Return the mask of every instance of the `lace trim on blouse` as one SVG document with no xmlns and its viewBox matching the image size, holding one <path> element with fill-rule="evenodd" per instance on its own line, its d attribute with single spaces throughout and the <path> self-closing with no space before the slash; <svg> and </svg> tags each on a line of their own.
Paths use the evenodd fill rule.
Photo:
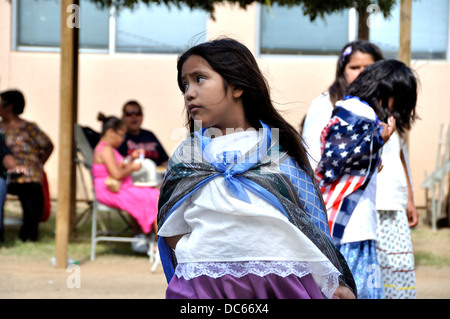
<svg viewBox="0 0 450 319">
<path fill-rule="evenodd" d="M 333 265 L 328 262 L 312 262 L 290 261 L 238 261 L 236 262 L 205 262 L 179 263 L 175 270 L 175 274 L 178 278 L 182 277 L 187 280 L 204 275 L 216 279 L 225 275 L 232 275 L 233 277 L 240 278 L 249 274 L 253 274 L 262 277 L 270 274 L 274 274 L 285 277 L 293 274 L 298 277 L 303 277 L 311 273 L 322 292 L 327 298 L 331 298 L 339 283 L 338 278 L 341 274 L 337 271 Z"/>
</svg>

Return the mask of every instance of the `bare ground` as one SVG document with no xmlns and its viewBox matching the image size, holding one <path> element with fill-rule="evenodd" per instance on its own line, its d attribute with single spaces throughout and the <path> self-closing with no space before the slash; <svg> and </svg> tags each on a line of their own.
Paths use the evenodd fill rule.
<svg viewBox="0 0 450 319">
<path fill-rule="evenodd" d="M 49 260 L 24 256 L 10 256 L 0 255 L 0 299 L 165 299 L 166 282 L 161 265 L 157 267 L 155 272 L 151 272 L 151 265 L 147 257 L 115 254 L 103 254 L 97 256 L 93 262 L 88 259 L 81 260 L 78 266 L 72 269 L 62 269 L 53 267 Z M 417 295 L 419 299 L 450 299 L 450 235 L 450 228 L 444 228 L 434 232 L 427 226 L 421 224 L 412 234 L 415 254 L 437 256 L 442 261 L 437 265 L 430 265 L 419 257 L 416 266 Z"/>
</svg>

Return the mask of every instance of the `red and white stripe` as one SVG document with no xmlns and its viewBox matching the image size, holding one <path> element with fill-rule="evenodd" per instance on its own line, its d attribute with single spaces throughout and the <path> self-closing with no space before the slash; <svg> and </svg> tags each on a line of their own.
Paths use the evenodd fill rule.
<svg viewBox="0 0 450 319">
<path fill-rule="evenodd" d="M 325 203 L 327 210 L 330 233 L 333 233 L 334 225 L 341 207 L 344 198 L 359 188 L 363 183 L 365 179 L 365 176 L 344 175 L 336 182 L 330 185 L 321 188 L 321 190 Z"/>
</svg>

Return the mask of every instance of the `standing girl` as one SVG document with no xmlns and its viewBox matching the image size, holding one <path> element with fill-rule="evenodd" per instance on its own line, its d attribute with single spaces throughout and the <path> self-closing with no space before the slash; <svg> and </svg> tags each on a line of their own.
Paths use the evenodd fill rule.
<svg viewBox="0 0 450 319">
<path fill-rule="evenodd" d="M 221 39 L 195 46 L 181 55 L 178 61 L 178 84 L 183 94 L 191 136 L 180 145 L 171 158 L 161 189 L 158 218 L 160 255 L 168 282 L 166 298 L 309 298 L 354 297 L 354 283 L 344 259 L 332 243 L 327 228 L 324 206 L 299 135 L 276 111 L 271 102 L 267 84 L 251 52 L 243 44 L 231 39 Z"/>
<path fill-rule="evenodd" d="M 401 130 L 408 128 L 414 119 L 417 93 L 416 79 L 411 70 L 399 60 L 381 60 L 367 67 L 349 87 L 343 100 L 337 102 L 332 117 L 322 133 L 321 140 L 322 157 L 316 169 L 317 178 L 326 204 L 330 229 L 333 240 L 345 257 L 355 278 L 360 298 L 383 298 L 381 271 L 376 254 L 377 226 L 376 195 L 376 179 L 381 161 L 381 149 L 395 130 L 396 126 Z M 389 119 L 390 125 L 385 124 Z"/>
<path fill-rule="evenodd" d="M 399 128 L 383 147 L 382 162 L 382 170 L 378 173 L 376 206 L 378 211 L 377 246 L 377 253 L 382 271 L 385 299 L 416 299 L 415 265 L 410 228 L 418 225 L 418 212 L 414 202 L 411 173 L 409 166 L 408 154 L 406 144 L 406 131 Z"/>
<path fill-rule="evenodd" d="M 304 122 L 302 130 L 302 136 L 306 145 L 311 166 L 315 168 L 321 156 L 320 145 L 320 136 L 323 129 L 329 120 L 336 102 L 343 99 L 345 90 L 358 76 L 365 68 L 375 62 L 384 59 L 381 51 L 375 44 L 362 40 L 358 40 L 346 44 L 341 51 L 337 62 L 335 80 L 328 90 L 312 101 Z"/>
</svg>

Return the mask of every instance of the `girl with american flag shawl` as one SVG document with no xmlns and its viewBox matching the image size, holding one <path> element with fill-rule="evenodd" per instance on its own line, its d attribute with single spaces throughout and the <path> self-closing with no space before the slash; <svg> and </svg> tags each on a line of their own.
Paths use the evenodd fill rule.
<svg viewBox="0 0 450 319">
<path fill-rule="evenodd" d="M 357 285 L 359 298 L 383 298 L 381 271 L 376 254 L 377 225 L 376 196 L 376 175 L 381 167 L 381 157 L 382 147 L 394 132 L 398 122 L 401 127 L 405 127 L 415 115 L 414 111 L 416 100 L 416 79 L 410 68 L 401 62 L 394 60 L 381 60 L 366 68 L 350 86 L 344 99 L 336 103 L 331 119 L 322 132 L 321 139 L 322 157 L 316 169 L 316 176 L 326 205 L 330 231 L 334 242 L 345 256 L 354 276 Z"/>
</svg>

